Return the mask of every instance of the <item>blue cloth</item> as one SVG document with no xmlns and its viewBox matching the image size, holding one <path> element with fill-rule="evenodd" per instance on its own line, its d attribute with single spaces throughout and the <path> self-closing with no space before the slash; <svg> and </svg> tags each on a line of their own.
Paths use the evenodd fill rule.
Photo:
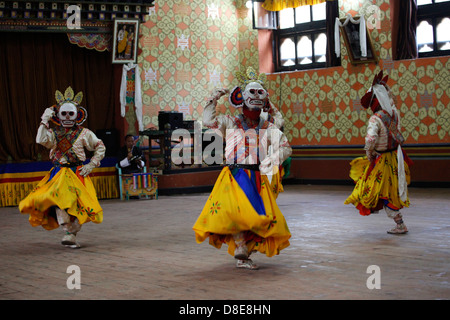
<svg viewBox="0 0 450 320">
<path fill-rule="evenodd" d="M 49 171 L 53 167 L 53 163 L 50 161 L 40 161 L 38 162 L 11 163 L 0 164 L 0 174 L 13 173 L 23 173 L 43 171 Z M 101 160 L 101 167 L 115 167 L 117 161 L 117 157 L 106 157 Z M 88 163 L 91 159 L 87 159 L 84 164 Z"/>
<path fill-rule="evenodd" d="M 233 170 L 232 174 L 235 179 L 238 183 L 241 188 L 244 192 L 255 210 L 259 215 L 266 215 L 265 208 L 261 197 L 257 189 L 255 172 L 250 170 L 251 174 L 251 180 L 246 172 L 242 168 L 237 170 Z"/>
<path fill-rule="evenodd" d="M 53 169 L 50 173 L 50 177 L 49 177 L 48 181 L 51 181 L 54 176 L 60 171 L 61 167 L 60 166 L 57 166 L 53 167 Z M 70 167 L 70 168 L 76 175 L 76 171 L 77 167 Z"/>
</svg>

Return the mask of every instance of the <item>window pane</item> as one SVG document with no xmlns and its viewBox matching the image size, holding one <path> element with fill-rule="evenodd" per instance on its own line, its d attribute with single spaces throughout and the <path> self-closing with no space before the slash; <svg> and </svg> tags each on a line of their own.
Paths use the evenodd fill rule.
<svg viewBox="0 0 450 320">
<path fill-rule="evenodd" d="M 281 29 L 291 28 L 295 26 L 294 22 L 294 11 L 292 8 L 289 8 L 287 9 L 282 10 L 279 12 L 280 28 Z"/>
<path fill-rule="evenodd" d="M 324 1 L 324 3 L 313 5 L 312 7 L 313 21 L 325 20 L 326 18 L 326 4 Z"/>
<path fill-rule="evenodd" d="M 321 33 L 316 35 L 315 34 L 314 49 L 314 54 L 315 62 L 326 62 L 326 54 L 327 38 L 325 33 Z"/>
<path fill-rule="evenodd" d="M 441 19 L 437 22 L 436 32 L 437 44 L 438 50 L 449 50 L 450 48 L 450 18 L 446 17 Z"/>
<path fill-rule="evenodd" d="M 310 5 L 305 5 L 303 6 L 302 6 L 295 8 L 295 14 L 296 18 L 295 19 L 295 23 L 298 24 L 308 22 L 312 21 L 311 20 L 310 9 Z"/>
<path fill-rule="evenodd" d="M 432 2 L 432 0 L 417 0 L 417 5 L 431 4 Z"/>
<path fill-rule="evenodd" d="M 290 66 L 295 65 L 295 49 L 294 38 L 285 38 L 281 40 L 280 51 L 280 58 L 281 66 Z"/>
<path fill-rule="evenodd" d="M 257 28 L 269 28 L 273 29 L 276 28 L 275 12 L 267 11 L 263 8 L 261 7 L 263 3 L 259 2 L 254 2 L 253 4 L 254 8 L 255 26 Z"/>
<path fill-rule="evenodd" d="M 426 52 L 433 51 L 433 28 L 430 22 L 426 20 L 422 20 L 417 27 L 417 38 L 418 48 L 419 52 Z"/>
<path fill-rule="evenodd" d="M 450 1 L 450 0 L 435 0 L 435 3 L 444 2 L 446 2 Z"/>
<path fill-rule="evenodd" d="M 301 36 L 297 44 L 297 51 L 299 62 L 299 64 L 308 64 L 312 63 L 312 44 L 311 37 L 307 35 L 303 35 L 305 36 Z"/>
</svg>

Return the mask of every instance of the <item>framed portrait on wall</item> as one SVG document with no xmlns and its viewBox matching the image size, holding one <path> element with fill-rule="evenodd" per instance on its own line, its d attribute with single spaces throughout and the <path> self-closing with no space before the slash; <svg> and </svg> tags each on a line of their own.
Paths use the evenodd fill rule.
<svg viewBox="0 0 450 320">
<path fill-rule="evenodd" d="M 112 52 L 112 63 L 120 63 L 124 64 L 129 63 L 135 63 L 137 59 L 138 40 L 139 30 L 139 19 L 115 19 L 114 22 L 113 45 Z"/>
<path fill-rule="evenodd" d="M 345 45 L 348 51 L 349 58 L 351 63 L 355 65 L 358 64 L 370 63 L 371 62 L 377 63 L 378 59 L 375 52 L 369 34 L 366 28 L 366 43 L 367 53 L 366 58 L 362 56 L 360 41 L 360 37 L 359 24 L 349 22 L 345 25 L 340 27 L 340 30 L 343 36 Z M 347 19 L 341 19 L 341 25 Z"/>
</svg>

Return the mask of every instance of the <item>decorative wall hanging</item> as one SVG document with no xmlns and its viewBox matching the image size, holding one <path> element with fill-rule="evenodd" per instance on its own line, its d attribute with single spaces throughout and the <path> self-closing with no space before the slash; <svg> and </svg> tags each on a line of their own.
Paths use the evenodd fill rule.
<svg viewBox="0 0 450 320">
<path fill-rule="evenodd" d="M 90 49 L 94 49 L 97 51 L 102 52 L 107 50 L 111 50 L 112 34 L 98 33 L 91 34 L 83 33 L 67 33 L 68 39 L 70 43 L 78 45 L 80 47 Z"/>
<path fill-rule="evenodd" d="M 340 58 L 340 40 L 339 36 L 341 30 L 350 60 L 351 64 L 357 64 L 373 62 L 377 63 L 377 57 L 371 42 L 370 37 L 367 31 L 364 16 L 362 16 L 358 19 L 354 19 L 350 14 L 347 14 L 347 18 L 341 19 L 336 18 L 335 27 L 335 48 L 336 56 Z"/>
<path fill-rule="evenodd" d="M 120 93 L 121 115 L 123 117 L 125 117 L 126 107 L 127 101 L 132 106 L 134 101 L 135 112 L 138 123 L 139 132 L 144 130 L 143 122 L 142 103 L 142 98 L 141 79 L 139 66 L 137 64 L 129 63 L 123 65 L 122 77 L 121 84 Z M 129 71 L 134 71 L 134 77 L 129 78 Z M 131 94 L 134 93 L 134 96 Z"/>
</svg>

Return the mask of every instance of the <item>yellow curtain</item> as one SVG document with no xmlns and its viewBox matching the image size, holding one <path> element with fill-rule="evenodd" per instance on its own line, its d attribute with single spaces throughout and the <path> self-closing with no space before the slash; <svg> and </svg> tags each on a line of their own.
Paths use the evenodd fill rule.
<svg viewBox="0 0 450 320">
<path fill-rule="evenodd" d="M 313 5 L 322 3 L 327 1 L 329 0 L 265 0 L 265 1 L 262 6 L 265 10 L 272 11 L 280 11 L 287 8 L 294 8 L 305 5 Z"/>
<path fill-rule="evenodd" d="M 117 173 L 117 169 L 114 167 L 100 167 L 94 169 L 90 175 L 93 184 L 96 190 L 98 199 L 113 199 L 119 197 L 119 190 Z"/>
<path fill-rule="evenodd" d="M 24 198 L 35 188 L 38 183 L 47 173 L 47 171 L 42 171 L 40 172 L 16 173 L 6 173 L 0 174 L 0 207 L 13 206 L 17 206 L 20 201 Z"/>
</svg>

